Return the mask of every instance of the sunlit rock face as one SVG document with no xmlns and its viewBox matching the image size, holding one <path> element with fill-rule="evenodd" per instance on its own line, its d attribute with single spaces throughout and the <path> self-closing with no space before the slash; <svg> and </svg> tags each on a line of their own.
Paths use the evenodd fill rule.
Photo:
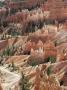
<svg viewBox="0 0 67 90">
<path fill-rule="evenodd" d="M 0 86 L 0 90 L 10 90 L 8 89 L 15 90 L 19 90 L 20 86 L 19 88 L 20 75 L 15 74 L 7 70 L 2 67 L 0 67 L 0 84 L 1 82 Z"/>
</svg>

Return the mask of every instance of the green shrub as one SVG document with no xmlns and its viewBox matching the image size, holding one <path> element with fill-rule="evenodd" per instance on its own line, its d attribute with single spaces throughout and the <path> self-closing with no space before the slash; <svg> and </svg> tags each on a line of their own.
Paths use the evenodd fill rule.
<svg viewBox="0 0 67 90">
<path fill-rule="evenodd" d="M 31 66 L 36 66 L 37 64 L 35 60 L 32 60 L 31 62 Z"/>
<path fill-rule="evenodd" d="M 21 35 L 21 33 L 17 31 L 12 31 L 11 34 L 11 36 L 16 36 Z"/>
<path fill-rule="evenodd" d="M 29 56 L 29 59 L 27 63 L 32 66 L 35 66 L 39 64 L 39 59 L 31 56 L 30 58 Z"/>
<path fill-rule="evenodd" d="M 48 57 L 47 61 L 48 59 L 48 62 L 55 63 L 56 61 L 56 57 L 52 56 Z"/>
<path fill-rule="evenodd" d="M 9 47 L 2 52 L 2 55 L 5 56 L 13 56 L 15 52 L 14 49 L 16 48 L 13 46 L 11 47 Z"/>
<path fill-rule="evenodd" d="M 51 66 L 47 68 L 47 75 L 50 76 L 48 75 L 52 74 L 52 70 Z"/>
<path fill-rule="evenodd" d="M 2 7 L 6 4 L 5 3 L 0 1 L 0 7 Z"/>
</svg>

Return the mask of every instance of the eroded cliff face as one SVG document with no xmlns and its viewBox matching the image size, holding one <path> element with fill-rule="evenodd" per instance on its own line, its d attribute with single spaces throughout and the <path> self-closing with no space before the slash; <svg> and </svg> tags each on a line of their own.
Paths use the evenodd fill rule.
<svg viewBox="0 0 67 90">
<path fill-rule="evenodd" d="M 67 61 L 64 62 L 60 63 L 62 62 L 56 63 L 51 65 L 50 63 L 45 65 L 46 64 L 42 65 L 36 66 L 35 72 L 31 72 L 29 75 L 30 81 L 33 83 L 32 86 L 31 90 L 67 90 L 65 83 L 66 84 L 67 83 L 66 78 L 67 77 L 66 74 L 67 71 L 65 67 L 67 66 L 66 63 Z M 64 65 L 66 66 L 62 68 L 65 68 L 60 70 L 59 68 L 61 68 L 61 66 L 62 66 Z M 58 71 L 57 71 L 54 69 L 58 69 Z M 53 72 L 55 71 L 55 73 Z"/>
<path fill-rule="evenodd" d="M 5 4 L 4 7 L 0 8 L 0 90 L 42 90 L 67 90 L 67 19 L 67 0 L 23 0 L 25 1 L 19 0 L 4 0 Z"/>
<path fill-rule="evenodd" d="M 33 74 L 32 72 L 31 77 L 32 79 L 34 74 L 35 80 L 34 78 L 33 82 L 34 80 L 33 85 L 32 87 L 34 87 L 30 89 L 32 90 L 45 90 L 43 89 L 50 90 L 65 90 L 61 88 L 58 78 L 53 75 L 48 76 L 45 70 L 44 72 L 38 68 L 36 68 L 36 75 L 35 73 Z M 33 89 L 33 88 L 34 88 L 35 89 Z"/>
<path fill-rule="evenodd" d="M 53 89 L 57 90 L 61 90 L 61 87 L 60 89 L 59 84 L 56 78 L 51 76 L 48 76 L 45 72 L 44 74 L 37 69 L 36 72 L 37 72 L 35 80 L 35 84 L 34 88 L 35 86 L 34 90 L 45 90 L 43 89 L 50 90 L 55 90 Z"/>
</svg>

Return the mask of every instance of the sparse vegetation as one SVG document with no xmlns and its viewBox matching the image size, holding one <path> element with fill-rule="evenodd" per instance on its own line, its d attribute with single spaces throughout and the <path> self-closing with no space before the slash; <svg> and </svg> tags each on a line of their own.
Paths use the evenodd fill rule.
<svg viewBox="0 0 67 90">
<path fill-rule="evenodd" d="M 28 77 L 24 76 L 24 74 L 22 72 L 21 75 L 22 76 L 20 82 L 20 90 L 30 90 L 31 83 L 29 81 Z"/>
<path fill-rule="evenodd" d="M 56 57 L 52 56 L 51 56 L 47 58 L 47 61 L 53 63 L 57 62 L 56 61 Z"/>
<path fill-rule="evenodd" d="M 37 66 L 36 61 L 32 60 L 34 61 L 31 61 L 31 66 L 36 66 L 36 64 Z"/>
<path fill-rule="evenodd" d="M 3 51 L 1 55 L 4 56 L 13 56 L 15 52 L 15 48 L 16 49 L 13 45 L 12 47 L 8 47 Z"/>
<path fill-rule="evenodd" d="M 35 66 L 39 64 L 38 60 L 39 62 L 38 58 L 33 57 L 31 56 L 28 61 L 27 63 L 32 66 Z"/>
<path fill-rule="evenodd" d="M 17 31 L 12 31 L 11 34 L 11 36 L 16 36 L 21 35 L 21 33 Z"/>
<path fill-rule="evenodd" d="M 5 3 L 0 1 L 0 7 L 2 7 L 6 4 Z"/>
<path fill-rule="evenodd" d="M 47 68 L 47 75 L 50 76 L 48 75 L 52 74 L 52 70 L 51 66 Z"/>
</svg>

